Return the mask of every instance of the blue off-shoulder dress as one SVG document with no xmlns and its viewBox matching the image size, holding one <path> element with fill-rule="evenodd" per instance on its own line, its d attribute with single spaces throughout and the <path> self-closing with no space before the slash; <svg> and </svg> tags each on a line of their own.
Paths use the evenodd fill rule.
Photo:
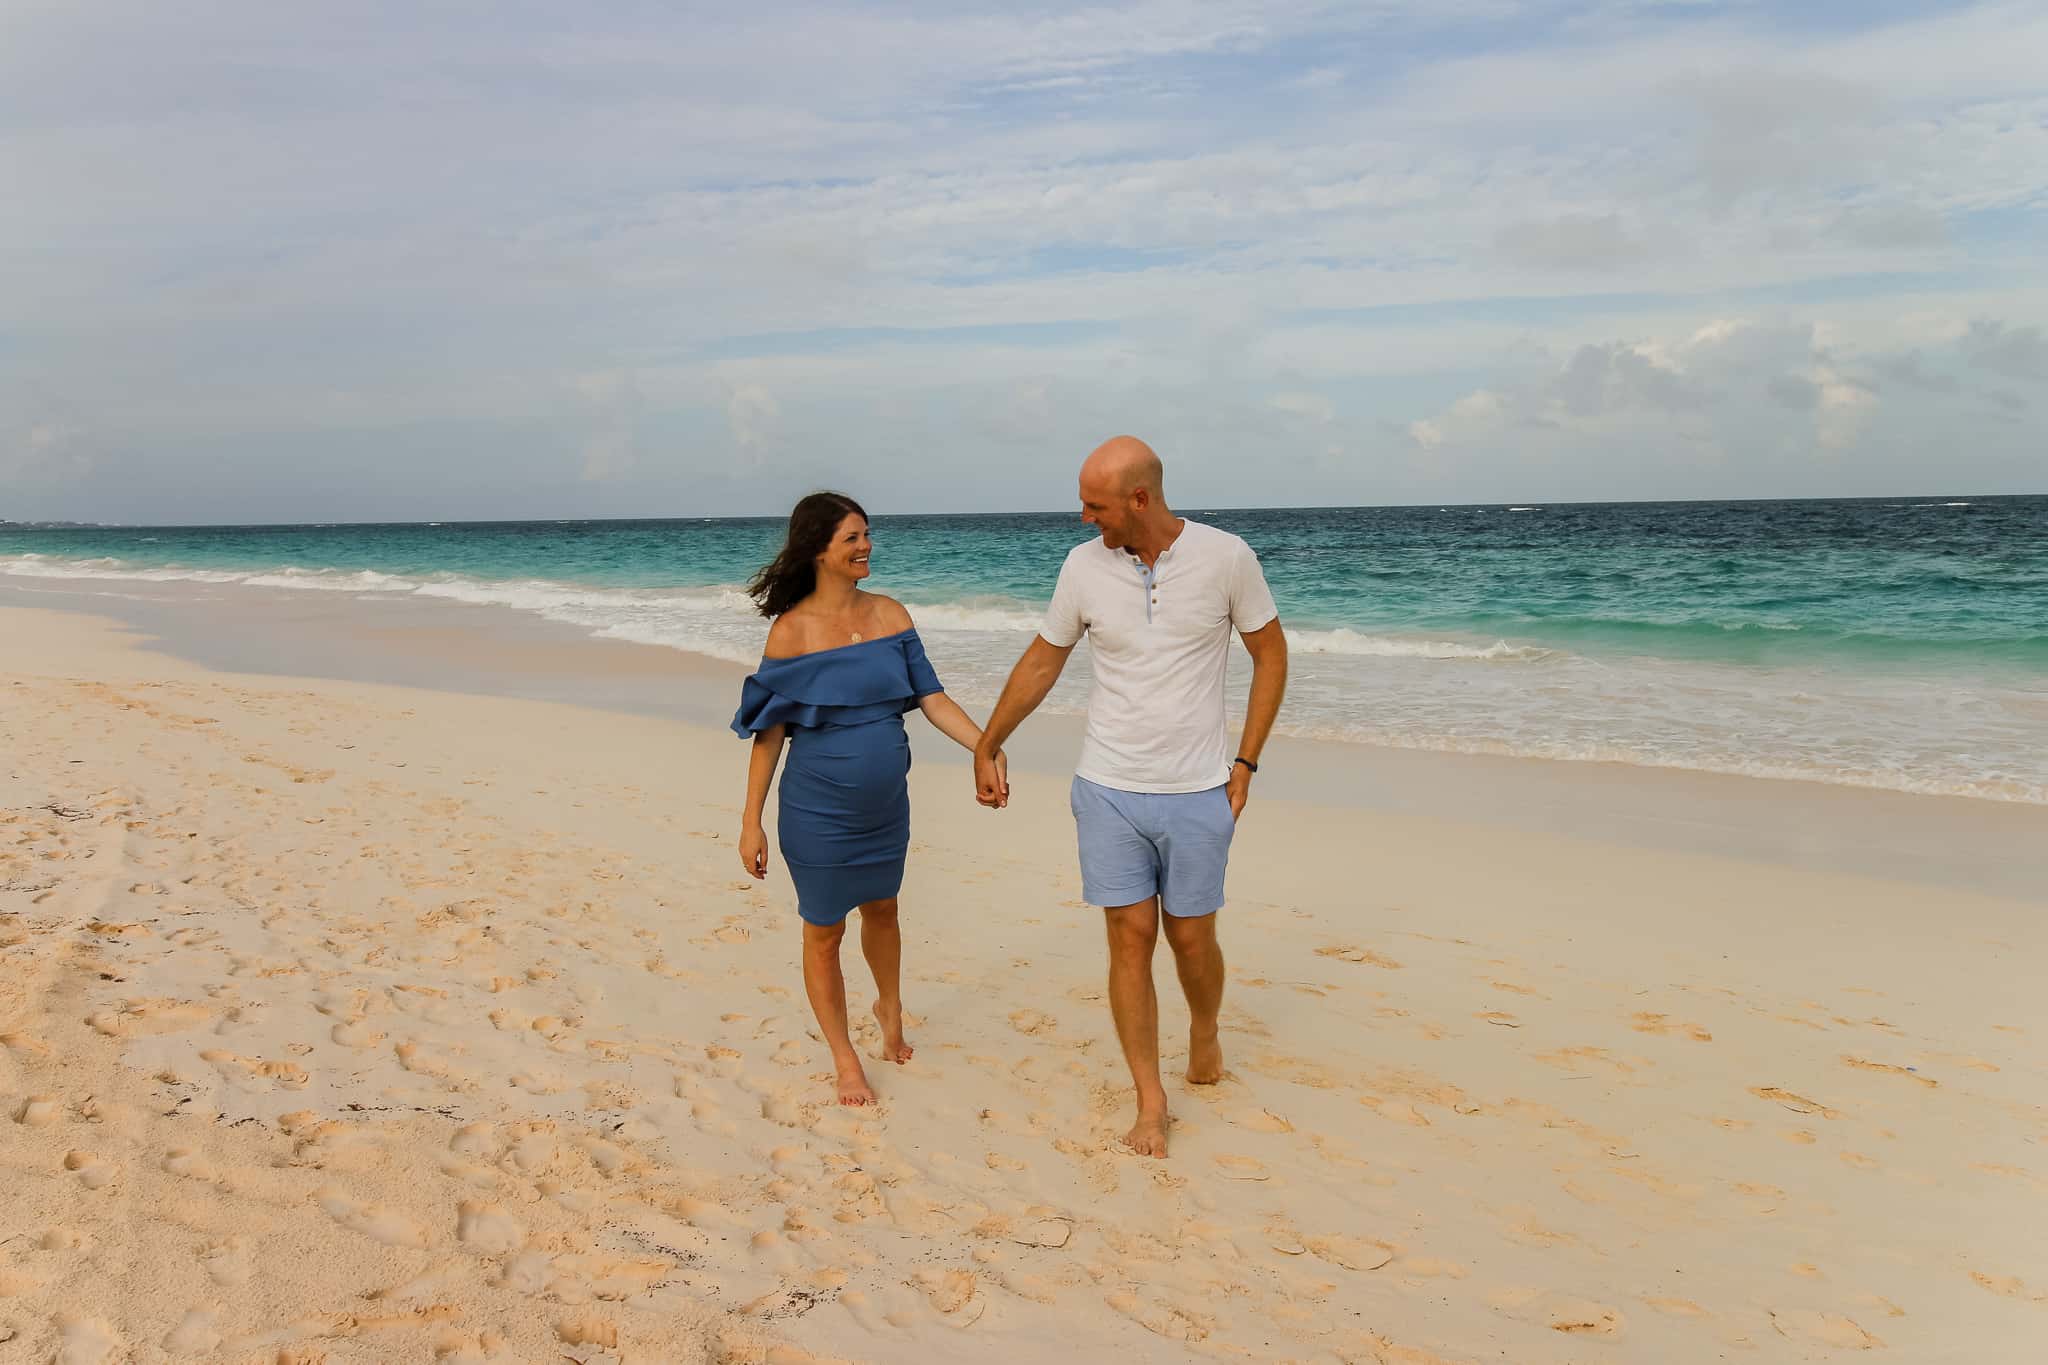
<svg viewBox="0 0 2048 1365">
<path fill-rule="evenodd" d="M 766 658 L 745 682 L 732 729 L 744 738 L 783 723 L 789 727 L 789 747 L 779 786 L 779 845 L 798 895 L 800 917 L 820 925 L 839 924 L 855 906 L 897 896 L 902 882 L 909 836 L 909 745 L 902 718 L 923 697 L 943 690 L 914 629 L 884 637 L 788 658 Z"/>
</svg>

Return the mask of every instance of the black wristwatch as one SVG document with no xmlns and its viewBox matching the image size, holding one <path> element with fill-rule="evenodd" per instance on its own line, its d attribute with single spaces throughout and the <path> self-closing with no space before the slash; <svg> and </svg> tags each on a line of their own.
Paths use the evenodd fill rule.
<svg viewBox="0 0 2048 1365">
<path fill-rule="evenodd" d="M 1238 756 L 1233 759 L 1233 764 L 1243 764 L 1251 773 L 1256 774 L 1259 769 L 1259 765 L 1255 762 L 1242 756 Z"/>
</svg>

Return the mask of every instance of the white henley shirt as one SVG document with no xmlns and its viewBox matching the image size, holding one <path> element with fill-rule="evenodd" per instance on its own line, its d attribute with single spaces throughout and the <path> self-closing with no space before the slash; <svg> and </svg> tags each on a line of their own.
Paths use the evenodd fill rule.
<svg viewBox="0 0 2048 1365">
<path fill-rule="evenodd" d="M 1094 677 L 1078 776 L 1102 786 L 1131 792 L 1180 793 L 1211 789 L 1227 781 L 1231 762 L 1224 689 L 1231 630 L 1249 634 L 1276 619 L 1277 610 L 1256 556 L 1244 539 L 1189 519 L 1178 537 L 1149 570 L 1135 554 L 1107 548 L 1099 537 L 1074 547 L 1064 562 L 1040 635 L 1052 645 L 1066 649 L 1088 636 Z"/>
</svg>

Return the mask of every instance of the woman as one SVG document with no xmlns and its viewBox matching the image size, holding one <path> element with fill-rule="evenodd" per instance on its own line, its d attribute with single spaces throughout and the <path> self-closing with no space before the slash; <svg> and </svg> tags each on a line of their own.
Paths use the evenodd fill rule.
<svg viewBox="0 0 2048 1365">
<path fill-rule="evenodd" d="M 760 669 L 746 680 L 733 730 L 754 737 L 740 843 L 740 859 L 751 877 L 764 878 L 768 869 L 762 807 L 787 737 L 790 757 L 779 788 L 779 844 L 797 891 L 803 927 L 803 969 L 807 995 L 833 1055 L 841 1104 L 872 1105 L 876 1099 L 850 1040 L 839 952 L 848 911 L 861 911 L 861 946 L 874 976 L 884 1058 L 904 1064 L 914 1052 L 903 1036 L 898 901 L 908 843 L 910 754 L 902 716 L 915 706 L 940 732 L 971 751 L 982 731 L 943 691 L 904 606 L 857 585 L 870 574 L 871 539 L 864 509 L 840 493 L 814 493 L 795 505 L 783 549 L 747 588 L 762 614 L 772 620 Z M 1006 762 L 1000 796 L 1007 798 Z"/>
</svg>

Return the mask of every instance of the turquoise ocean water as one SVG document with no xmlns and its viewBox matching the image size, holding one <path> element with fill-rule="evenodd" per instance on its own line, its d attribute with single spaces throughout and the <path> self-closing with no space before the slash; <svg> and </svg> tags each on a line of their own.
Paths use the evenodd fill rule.
<svg viewBox="0 0 2048 1365">
<path fill-rule="evenodd" d="M 1825 501 L 1189 511 L 1245 537 L 1260 554 L 1295 648 L 1294 678 L 1283 729 L 1367 743 L 1691 768 L 2048 803 L 2048 497 L 1926 497 Z M 601 634 L 752 663 L 765 629 L 736 589 L 780 541 L 781 520 L 759 519 L 34 530 L 0 524 L 0 575 L 116 594 L 166 582 L 211 595 L 306 591 L 351 593 L 369 605 L 405 594 L 536 614 Z M 942 674 L 962 700 L 986 704 L 1035 625 L 1065 549 L 1090 534 L 1073 514 L 877 517 L 874 587 L 910 602 Z M 1051 704 L 1077 709 L 1085 682 L 1085 650 Z"/>
</svg>

